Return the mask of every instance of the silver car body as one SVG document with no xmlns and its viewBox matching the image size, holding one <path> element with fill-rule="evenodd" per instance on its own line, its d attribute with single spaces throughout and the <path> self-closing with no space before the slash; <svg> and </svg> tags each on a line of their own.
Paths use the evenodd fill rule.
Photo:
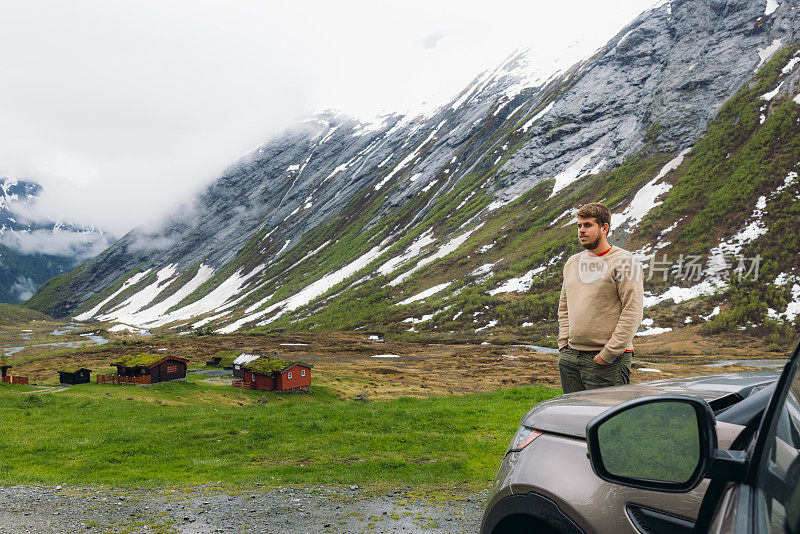
<svg viewBox="0 0 800 534">
<path fill-rule="evenodd" d="M 487 534 L 519 531 L 520 520 L 527 512 L 518 508 L 528 499 L 532 501 L 529 520 L 530 531 L 631 534 L 640 533 L 626 508 L 631 505 L 680 517 L 692 522 L 696 518 L 707 484 L 706 480 L 691 492 L 680 494 L 641 490 L 604 482 L 594 474 L 588 458 L 585 437 L 586 423 L 610 408 L 632 399 L 653 395 L 680 394 L 695 396 L 707 401 L 715 410 L 730 407 L 753 393 L 776 382 L 780 371 L 760 371 L 664 380 L 567 394 L 535 405 L 523 418 L 520 424 L 543 433 L 521 451 L 508 451 L 496 475 L 481 526 L 481 532 Z M 716 426 L 719 448 L 727 449 L 745 427 L 719 421 Z M 517 514 L 516 528 L 509 528 L 503 514 Z"/>
</svg>

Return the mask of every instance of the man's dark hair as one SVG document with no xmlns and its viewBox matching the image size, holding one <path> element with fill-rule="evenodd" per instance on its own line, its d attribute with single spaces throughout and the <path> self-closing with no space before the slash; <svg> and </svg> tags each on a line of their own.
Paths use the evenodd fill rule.
<svg viewBox="0 0 800 534">
<path fill-rule="evenodd" d="M 582 218 L 594 218 L 599 226 L 608 223 L 610 228 L 611 218 L 611 213 L 608 207 L 601 203 L 597 202 L 593 202 L 585 205 L 580 208 L 577 214 L 577 217 Z"/>
</svg>

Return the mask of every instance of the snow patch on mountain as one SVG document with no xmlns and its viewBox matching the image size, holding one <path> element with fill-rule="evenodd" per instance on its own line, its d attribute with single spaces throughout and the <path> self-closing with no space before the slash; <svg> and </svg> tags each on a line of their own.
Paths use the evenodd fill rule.
<svg viewBox="0 0 800 534">
<path fill-rule="evenodd" d="M 687 148 L 681 152 L 673 159 L 663 166 L 657 175 L 643 186 L 635 195 L 631 202 L 619 216 L 614 226 L 614 230 L 622 228 L 628 233 L 632 233 L 634 229 L 651 210 L 663 202 L 657 200 L 672 188 L 672 185 L 668 183 L 657 183 L 671 171 L 678 168 L 681 164 L 691 148 Z"/>
<path fill-rule="evenodd" d="M 798 63 L 800 63 L 800 57 L 793 57 L 781 70 L 782 74 L 787 74 L 791 72 Z"/>
<path fill-rule="evenodd" d="M 544 271 L 546 267 L 542 266 L 529 271 L 520 277 L 516 278 L 511 278 L 498 287 L 489 291 L 488 294 L 492 296 L 502 293 L 509 292 L 525 292 L 529 290 L 533 282 L 533 278 L 538 274 Z"/>
<path fill-rule="evenodd" d="M 285 314 L 309 303 L 321 296 L 335 286 L 355 274 L 376 259 L 386 251 L 385 243 L 376 246 L 352 262 L 310 284 L 294 295 L 275 303 L 260 311 L 247 316 L 217 330 L 220 333 L 232 333 L 246 324 L 257 320 L 273 312 L 277 313 L 257 325 L 264 325 L 274 321 Z"/>
<path fill-rule="evenodd" d="M 538 120 L 545 116 L 553 107 L 555 102 L 551 101 L 548 105 L 532 117 L 527 121 L 523 125 L 519 130 L 525 132 Z"/>
<path fill-rule="evenodd" d="M 584 168 L 589 164 L 593 157 L 597 154 L 597 149 L 590 154 L 579 157 L 571 162 L 564 170 L 555 176 L 555 183 L 552 192 L 548 198 L 552 198 L 561 190 L 577 180 Z"/>
<path fill-rule="evenodd" d="M 399 285 L 407 279 L 415 272 L 436 260 L 444 257 L 453 252 L 466 242 L 470 235 L 483 226 L 484 223 L 481 224 L 471 230 L 467 231 L 452 239 L 444 245 L 434 254 L 421 260 L 410 270 L 397 277 L 387 285 L 394 287 Z"/>
<path fill-rule="evenodd" d="M 177 310 L 171 313 L 166 313 L 193 292 L 213 275 L 214 269 L 202 264 L 193 278 L 166 299 L 145 309 L 136 310 L 125 317 L 119 310 L 110 314 L 117 317 L 113 320 L 119 320 L 133 324 L 145 325 L 151 328 L 166 324 L 175 318 L 182 320 L 186 318 L 185 310 Z M 216 302 L 213 297 L 205 301 L 206 305 L 213 306 Z M 216 298 L 220 298 L 221 294 L 217 293 Z"/>
<path fill-rule="evenodd" d="M 377 268 L 377 272 L 382 275 L 387 275 L 393 272 L 398 268 L 411 259 L 419 255 L 423 249 L 437 240 L 433 237 L 433 228 L 429 228 L 412 243 L 402 254 L 387 261 Z"/>
<path fill-rule="evenodd" d="M 780 49 L 782 43 L 782 39 L 775 39 L 772 44 L 764 48 L 758 48 L 758 55 L 760 60 L 754 72 L 757 72 L 760 67 L 778 50 Z"/>
<path fill-rule="evenodd" d="M 718 245 L 710 250 L 709 258 L 706 263 L 705 275 L 707 279 L 691 287 L 672 287 L 660 295 L 654 295 L 645 291 L 644 306 L 649 307 L 670 299 L 677 303 L 703 296 L 713 295 L 728 287 L 727 279 L 732 266 L 729 259 L 740 254 L 744 246 L 768 232 L 768 228 L 764 224 L 762 220 L 763 212 L 767 205 L 767 196 L 760 196 L 750 217 L 751 221 L 741 230 L 727 240 L 721 240 Z M 643 257 L 647 251 L 645 248 L 635 253 Z M 780 187 L 769 196 L 773 199 Z"/>
<path fill-rule="evenodd" d="M 439 130 L 447 121 L 443 120 L 434 128 L 426 139 L 421 143 L 407 156 L 399 163 L 395 166 L 393 170 L 378 183 L 374 186 L 374 190 L 378 191 L 393 177 L 400 171 L 402 170 L 419 155 L 419 151 L 431 141 Z"/>
<path fill-rule="evenodd" d="M 454 282 L 445 282 L 421 292 L 399 302 L 398 301 L 398 305 L 405 305 L 425 299 L 433 295 L 442 291 L 451 285 Z"/>
<path fill-rule="evenodd" d="M 156 272 L 156 280 L 142 289 L 114 308 L 108 314 L 99 316 L 99 319 L 105 321 L 114 320 L 126 324 L 135 323 L 132 319 L 136 312 L 143 308 L 159 295 L 159 293 L 164 289 L 163 284 L 173 278 L 176 272 L 176 265 L 170 264 Z"/>
<path fill-rule="evenodd" d="M 777 10 L 779 6 L 778 2 L 775 0 L 767 0 L 765 9 L 764 14 L 765 16 L 769 16 Z"/>
<path fill-rule="evenodd" d="M 136 284 L 149 273 L 151 269 L 148 269 L 134 275 L 123 283 L 121 287 L 88 311 L 73 317 L 74 320 L 81 321 L 85 321 L 92 318 L 109 302 L 128 288 Z"/>
</svg>

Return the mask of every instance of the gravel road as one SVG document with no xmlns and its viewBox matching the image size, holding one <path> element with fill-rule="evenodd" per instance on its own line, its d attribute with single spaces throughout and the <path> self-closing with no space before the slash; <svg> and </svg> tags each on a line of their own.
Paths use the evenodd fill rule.
<svg viewBox="0 0 800 534">
<path fill-rule="evenodd" d="M 456 493 L 453 489 L 431 492 L 418 491 L 411 488 L 379 492 L 354 486 L 301 488 L 249 489 L 245 492 L 226 491 L 208 486 L 163 490 L 135 490 L 104 487 L 36 486 L 0 487 L 0 533 L 154 533 L 318 533 L 394 533 L 399 532 L 460 533 L 477 532 L 486 492 Z"/>
</svg>

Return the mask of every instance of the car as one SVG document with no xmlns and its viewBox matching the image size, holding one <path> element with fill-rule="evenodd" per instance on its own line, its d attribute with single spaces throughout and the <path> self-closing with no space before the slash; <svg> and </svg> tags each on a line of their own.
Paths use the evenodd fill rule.
<svg viewBox="0 0 800 534">
<path fill-rule="evenodd" d="M 732 507 L 750 499 L 765 465 L 766 421 L 774 420 L 778 401 L 784 404 L 781 420 L 781 469 L 795 482 L 800 468 L 795 460 L 800 442 L 800 403 L 800 377 L 793 378 L 798 359 L 797 348 L 783 370 L 756 371 L 654 381 L 566 394 L 535 405 L 524 417 L 498 469 L 481 522 L 480 534 L 541 533 L 641 533 L 654 534 L 706 532 L 713 524 L 729 520 L 714 514 L 718 506 L 724 506 L 728 517 L 750 513 Z M 786 396 L 787 380 L 795 385 L 792 393 Z M 800 511 L 800 495 L 794 494 L 796 508 Z"/>
</svg>

